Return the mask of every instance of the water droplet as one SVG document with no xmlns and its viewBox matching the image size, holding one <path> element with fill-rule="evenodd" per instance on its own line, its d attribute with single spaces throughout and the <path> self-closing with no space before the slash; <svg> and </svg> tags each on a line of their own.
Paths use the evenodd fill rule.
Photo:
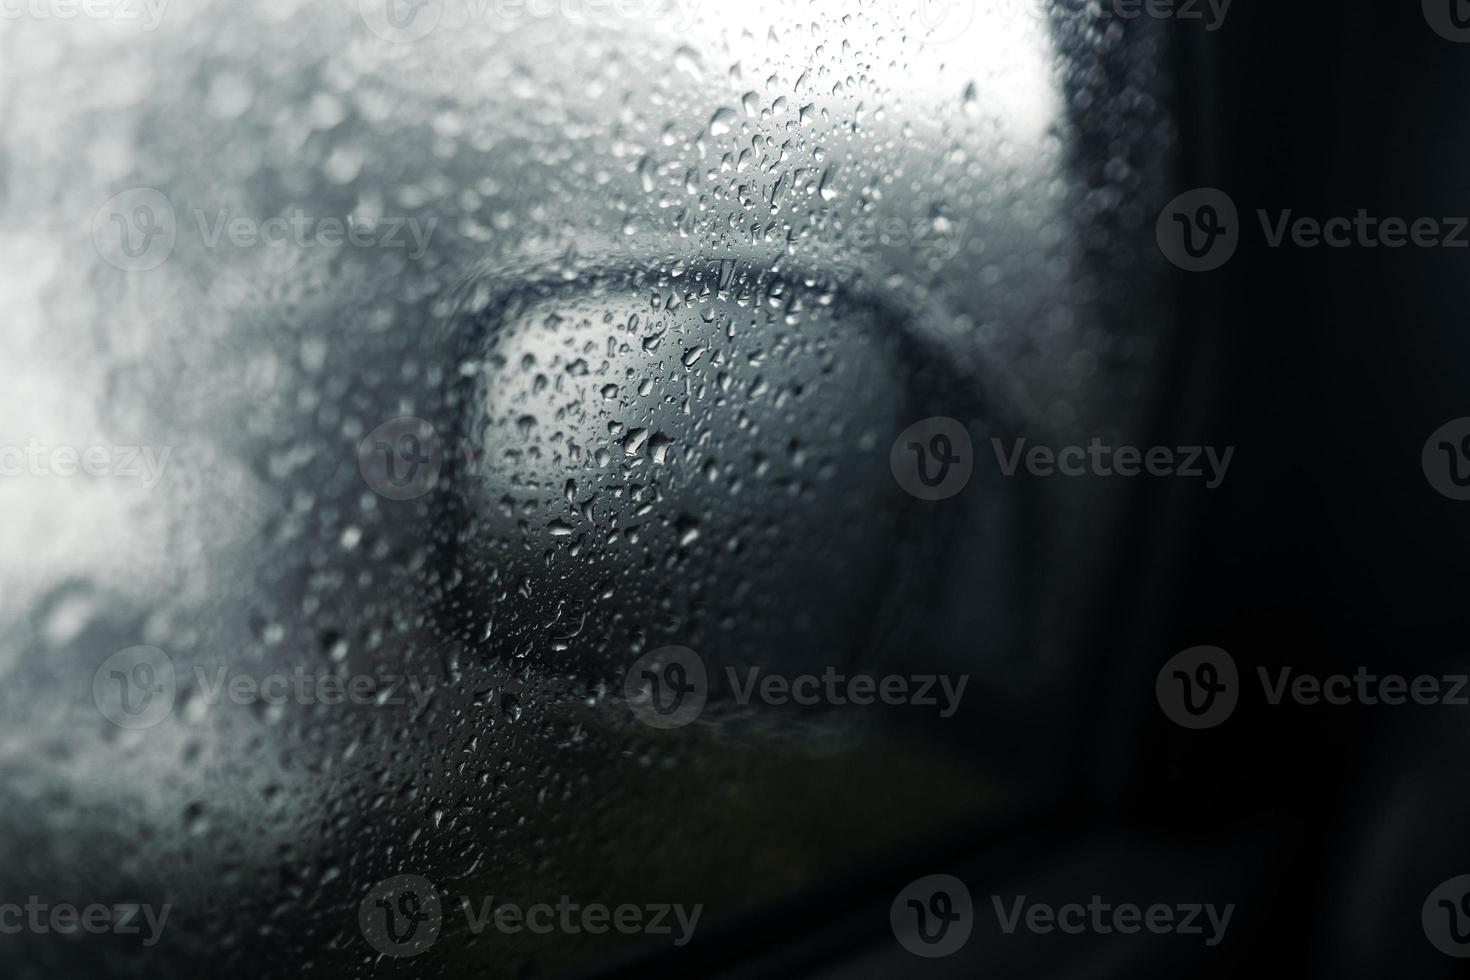
<svg viewBox="0 0 1470 980">
<path fill-rule="evenodd" d="M 712 136 L 720 136 L 730 133 L 738 117 L 734 110 L 727 107 L 721 107 L 712 114 L 709 121 L 709 131 Z"/>
</svg>

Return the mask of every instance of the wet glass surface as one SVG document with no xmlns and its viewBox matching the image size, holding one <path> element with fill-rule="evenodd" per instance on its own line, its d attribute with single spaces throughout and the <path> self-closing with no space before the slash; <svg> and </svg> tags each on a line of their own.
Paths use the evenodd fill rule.
<svg viewBox="0 0 1470 980">
<path fill-rule="evenodd" d="M 640 932 L 477 933 L 462 911 L 485 901 L 700 905 L 706 930 L 960 830 L 1005 826 L 1059 795 L 1080 688 L 1076 647 L 1122 494 L 1025 493 L 979 466 L 958 497 L 937 502 L 895 480 L 895 458 L 954 445 L 899 434 L 930 416 L 960 418 L 984 456 L 993 437 L 1129 430 L 1145 404 L 1162 324 L 1152 220 L 1173 137 L 1152 29 L 1039 6 L 952 22 L 893 3 L 643 6 L 540 13 L 447 1 L 418 8 L 272 2 L 169 4 L 156 21 L 20 18 L 0 25 L 0 358 L 24 366 L 0 392 L 0 439 L 53 465 L 0 482 L 4 566 L 0 597 L 0 888 L 62 901 L 171 905 L 160 942 L 26 937 L 16 976 L 119 975 L 519 976 L 593 967 L 672 939 Z M 443 893 L 438 939 L 414 958 L 358 920 L 364 907 L 411 919 L 424 908 L 373 888 L 400 875 L 421 876 Z M 768 676 L 927 678 L 932 703 L 863 704 L 821 680 L 809 705 L 751 693 Z M 690 662 L 669 673 L 670 646 L 697 652 L 704 706 L 672 724 L 657 686 L 688 684 Z M 55 469 L 57 445 L 106 451 L 109 473 L 65 479 Z"/>
</svg>

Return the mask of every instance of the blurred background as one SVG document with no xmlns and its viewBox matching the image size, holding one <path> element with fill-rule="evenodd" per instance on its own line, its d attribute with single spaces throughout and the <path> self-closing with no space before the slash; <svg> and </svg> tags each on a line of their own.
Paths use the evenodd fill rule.
<svg viewBox="0 0 1470 980">
<path fill-rule="evenodd" d="M 1455 160 L 1468 135 L 1454 98 L 1470 67 L 1470 12 L 1454 0 L 1383 10 L 1211 2 L 546 0 L 0 1 L 0 757 L 0 957 L 13 977 L 891 976 L 1226 976 L 1265 966 L 1320 976 L 1451 975 L 1470 952 L 1470 801 L 1456 765 L 1467 742 L 1465 540 L 1470 417 L 1457 334 L 1470 209 Z M 1424 696 L 1385 704 L 1390 675 Z"/>
</svg>

